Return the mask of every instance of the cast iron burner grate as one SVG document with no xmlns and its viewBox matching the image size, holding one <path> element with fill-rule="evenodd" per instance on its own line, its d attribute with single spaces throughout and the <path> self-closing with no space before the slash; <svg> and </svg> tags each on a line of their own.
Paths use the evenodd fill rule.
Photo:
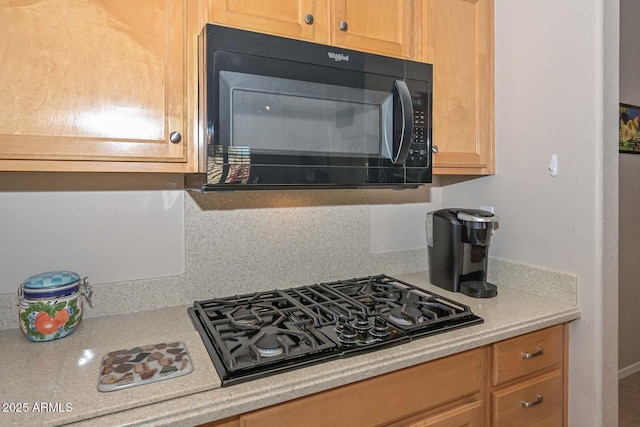
<svg viewBox="0 0 640 427">
<path fill-rule="evenodd" d="M 198 301 L 189 309 L 189 313 L 222 380 L 222 385 L 226 386 L 309 365 L 404 343 L 412 339 L 473 325 L 484 322 L 481 318 L 473 314 L 468 306 L 385 275 L 379 275 L 354 279 L 316 284 L 307 286 Z"/>
</svg>

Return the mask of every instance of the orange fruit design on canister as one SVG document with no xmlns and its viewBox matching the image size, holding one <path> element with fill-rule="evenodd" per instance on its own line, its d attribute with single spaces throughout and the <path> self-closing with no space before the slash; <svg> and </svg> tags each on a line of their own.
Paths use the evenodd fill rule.
<svg viewBox="0 0 640 427">
<path fill-rule="evenodd" d="M 44 335 L 48 335 L 53 333 L 63 325 L 66 323 L 69 318 L 69 314 L 65 307 L 64 309 L 59 310 L 53 318 L 45 312 L 41 312 L 36 315 L 34 325 L 36 330 Z"/>
</svg>

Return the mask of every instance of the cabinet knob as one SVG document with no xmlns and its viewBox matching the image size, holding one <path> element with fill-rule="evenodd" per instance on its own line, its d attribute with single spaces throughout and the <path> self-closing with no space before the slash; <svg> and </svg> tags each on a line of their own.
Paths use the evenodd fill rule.
<svg viewBox="0 0 640 427">
<path fill-rule="evenodd" d="M 305 23 L 309 25 L 312 25 L 314 21 L 314 18 L 312 14 L 307 14 L 304 19 Z"/>
<path fill-rule="evenodd" d="M 171 143 L 177 144 L 181 142 L 182 138 L 181 133 L 177 132 L 178 131 L 174 131 L 170 133 L 169 139 Z"/>
<path fill-rule="evenodd" d="M 348 23 L 345 21 L 341 21 L 339 25 L 339 29 L 344 32 L 348 31 Z"/>
<path fill-rule="evenodd" d="M 433 145 L 431 150 L 432 150 L 433 153 L 438 153 L 439 149 L 438 146 L 434 145 Z"/>
</svg>

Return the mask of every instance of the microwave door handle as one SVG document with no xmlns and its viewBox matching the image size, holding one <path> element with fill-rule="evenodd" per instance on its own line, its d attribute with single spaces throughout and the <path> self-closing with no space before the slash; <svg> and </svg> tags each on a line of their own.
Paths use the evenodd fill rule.
<svg viewBox="0 0 640 427">
<path fill-rule="evenodd" d="M 399 96 L 400 104 L 402 112 L 402 127 L 401 136 L 397 152 L 394 158 L 392 158 L 392 163 L 396 165 L 403 165 L 408 157 L 413 129 L 413 107 L 410 92 L 405 81 L 401 80 L 395 80 L 394 86 Z"/>
</svg>

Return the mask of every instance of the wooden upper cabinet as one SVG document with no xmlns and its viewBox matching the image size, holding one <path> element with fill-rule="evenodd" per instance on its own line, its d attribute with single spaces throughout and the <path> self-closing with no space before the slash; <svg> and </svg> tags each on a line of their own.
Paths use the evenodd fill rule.
<svg viewBox="0 0 640 427">
<path fill-rule="evenodd" d="M 212 23 L 259 32 L 389 56 L 422 60 L 422 42 L 421 31 L 424 14 L 423 0 L 401 0 L 397 1 L 381 0 L 208 0 L 208 21 Z"/>
<path fill-rule="evenodd" d="M 0 71 L 0 170 L 75 170 L 79 171 L 112 170 L 132 171 L 145 170 L 183 171 L 187 156 L 186 140 L 192 136 L 187 121 L 187 76 L 185 64 L 187 33 L 187 5 L 189 1 L 159 0 L 134 1 L 122 0 L 89 0 L 85 1 L 49 0 L 33 1 L 19 0 L 0 4 L 0 57 L 4 61 Z M 165 163 L 154 168 L 155 163 Z"/>
<path fill-rule="evenodd" d="M 422 1 L 408 0 L 391 1 L 387 0 L 333 0 L 330 29 L 332 45 L 390 56 L 417 60 L 421 60 L 420 30 L 422 26 Z"/>
<path fill-rule="evenodd" d="M 482 175 L 495 173 L 494 158 L 494 29 L 493 0 L 427 0 L 427 19 L 425 35 L 426 40 L 425 59 L 434 65 L 433 112 L 433 144 L 439 148 L 433 159 L 434 174 L 463 174 Z"/>
<path fill-rule="evenodd" d="M 328 35 L 328 9 L 326 0 L 208 0 L 208 22 L 221 25 L 285 37 L 326 44 L 329 42 Z"/>
<path fill-rule="evenodd" d="M 102 0 L 69 1 L 65 0 L 17 0 L 0 2 L 0 142 L 0 170 L 195 172 L 197 152 L 197 36 L 206 22 L 434 64 L 433 140 L 440 150 L 434 157 L 434 174 L 494 174 L 493 0 Z"/>
</svg>

